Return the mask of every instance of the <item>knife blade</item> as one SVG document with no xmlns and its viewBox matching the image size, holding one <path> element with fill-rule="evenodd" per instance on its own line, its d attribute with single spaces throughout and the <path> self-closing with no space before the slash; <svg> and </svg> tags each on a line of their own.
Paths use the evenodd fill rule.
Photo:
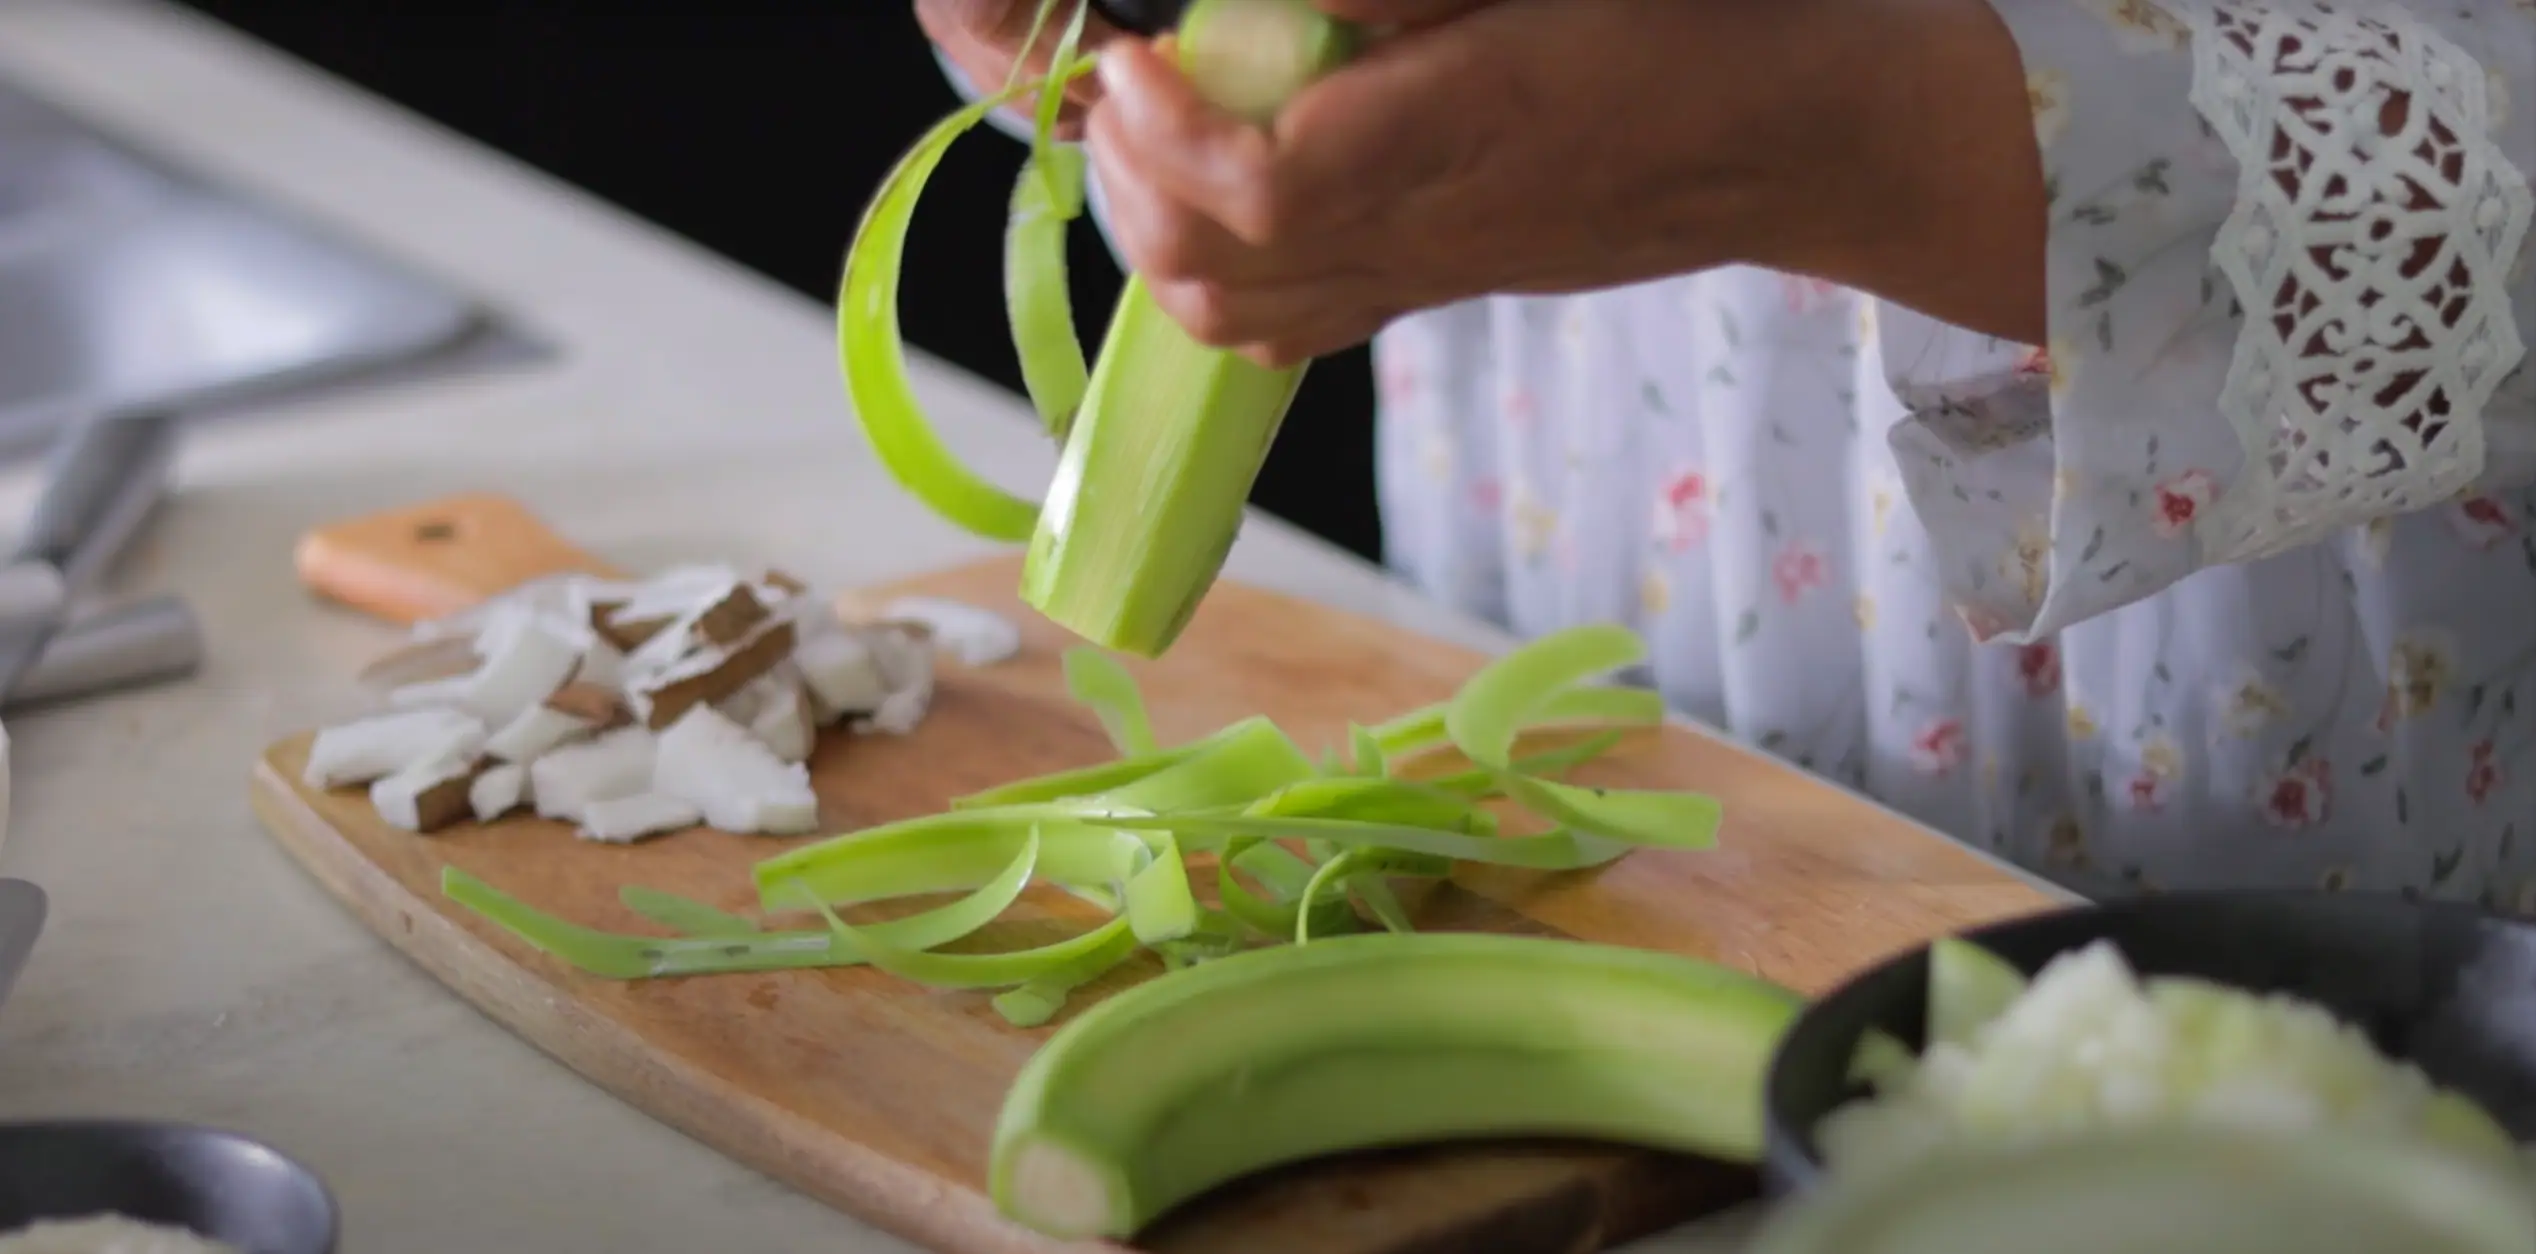
<svg viewBox="0 0 2536 1254">
<path fill-rule="evenodd" d="M 23 969 L 48 916 L 49 901 L 42 889 L 28 880 L 0 877 L 0 1003 L 5 1001 Z"/>
<path fill-rule="evenodd" d="M 109 413 L 64 430 L 46 459 L 44 485 L 16 552 L 0 571 L 0 700 L 12 692 L 43 652 L 64 619 L 72 593 L 94 581 L 117 557 L 163 497 L 174 456 L 178 418 L 160 410 Z"/>
</svg>

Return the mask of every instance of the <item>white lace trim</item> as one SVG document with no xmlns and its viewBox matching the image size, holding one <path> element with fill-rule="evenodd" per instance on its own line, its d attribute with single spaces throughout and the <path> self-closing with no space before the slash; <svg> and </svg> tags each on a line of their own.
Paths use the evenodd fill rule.
<svg viewBox="0 0 2536 1254">
<path fill-rule="evenodd" d="M 2246 448 L 2246 468 L 2196 524 L 2208 563 L 2237 562 L 2284 551 L 2354 524 L 2435 504 L 2463 491 L 2484 469 L 2483 404 L 2523 354 L 2505 284 L 2536 197 L 2491 138 L 2487 77 L 2473 56 L 2388 0 L 2206 0 L 2193 6 L 2194 82 L 2191 99 L 2242 168 L 2235 206 L 2212 252 L 2246 314 L 2219 407 Z M 2392 135 L 2380 115 L 2394 94 L 2411 99 Z"/>
</svg>

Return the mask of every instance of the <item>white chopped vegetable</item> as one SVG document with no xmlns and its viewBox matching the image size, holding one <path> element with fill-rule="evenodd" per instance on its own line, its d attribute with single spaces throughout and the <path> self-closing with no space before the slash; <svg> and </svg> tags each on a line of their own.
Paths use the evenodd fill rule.
<svg viewBox="0 0 2536 1254">
<path fill-rule="evenodd" d="M 785 761 L 752 734 L 707 705 L 696 705 L 660 736 L 653 780 L 654 789 L 697 805 L 711 825 L 726 831 L 789 835 L 816 829 L 817 801 L 804 766 Z"/>
<path fill-rule="evenodd" d="M 1952 1143 L 2018 1144 L 2068 1133 L 2175 1123 L 2290 1136 L 2331 1128 L 2439 1144 L 2488 1162 L 2515 1163 L 2519 1150 L 2495 1123 L 2465 1100 L 2437 1089 L 2415 1065 L 2387 1059 L 2362 1032 L 2314 1004 L 2284 996 L 2263 996 L 2179 976 L 2138 980 L 2111 942 L 2101 941 L 2053 960 L 2021 995 L 1983 1023 L 1950 1012 L 1959 1039 L 1934 1041 L 1889 1091 L 1839 1109 L 1817 1129 L 1826 1162 L 1836 1172 L 1875 1172 L 1904 1165 Z"/>
<path fill-rule="evenodd" d="M 448 757 L 411 765 L 371 783 L 368 799 L 383 821 L 401 829 L 418 833 L 436 830 L 465 818 L 471 811 L 471 784 L 476 768 L 471 758 Z"/>
<path fill-rule="evenodd" d="M 1021 639 L 1018 626 L 1013 621 L 976 606 L 944 598 L 911 596 L 895 599 L 882 609 L 884 618 L 922 623 L 932 629 L 934 647 L 975 668 L 1008 660 L 1019 652 Z"/>
<path fill-rule="evenodd" d="M 507 763 L 528 763 L 569 741 L 595 731 L 593 724 L 570 713 L 541 704 L 528 707 L 488 737 L 483 748 L 490 756 Z"/>
<path fill-rule="evenodd" d="M 468 797 L 470 810 L 478 822 L 490 822 L 526 804 L 528 800 L 528 767 L 517 763 L 506 763 L 485 768 L 471 781 Z"/>
<path fill-rule="evenodd" d="M 312 741 L 303 780 L 312 788 L 325 789 L 368 783 L 418 763 L 473 754 L 481 747 L 486 731 L 481 721 L 458 710 L 423 709 L 376 716 L 320 730 Z"/>
<path fill-rule="evenodd" d="M 529 764 L 530 787 L 537 813 L 544 818 L 579 820 L 590 803 L 634 795 L 649 789 L 657 737 L 641 726 L 626 726 L 587 741 L 556 748 Z"/>
<path fill-rule="evenodd" d="M 703 820 L 702 811 L 691 802 L 651 791 L 591 802 L 583 811 L 576 832 L 585 839 L 611 843 L 626 843 L 694 825 Z"/>
</svg>

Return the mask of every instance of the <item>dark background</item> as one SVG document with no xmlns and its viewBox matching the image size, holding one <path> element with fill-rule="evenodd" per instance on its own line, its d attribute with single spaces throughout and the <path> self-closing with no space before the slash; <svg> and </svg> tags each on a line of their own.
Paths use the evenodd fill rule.
<svg viewBox="0 0 2536 1254">
<path fill-rule="evenodd" d="M 832 301 L 844 248 L 864 202 L 888 168 L 922 130 L 961 103 L 940 76 L 906 0 L 583 4 L 438 0 L 190 0 L 191 7 L 680 234 L 823 303 Z M 1021 383 L 1003 320 L 1000 280 L 1002 218 L 1021 147 L 983 130 L 956 147 L 934 178 L 910 244 L 901 322 L 914 344 L 1017 391 Z M 1370 367 L 1361 349 L 1315 365 L 1253 496 L 1255 504 L 1363 555 L 1378 551 L 1372 492 Z M 1073 272 L 1080 328 L 1096 337 L 1119 288 L 1117 269 L 1086 218 L 1074 238 Z"/>
</svg>

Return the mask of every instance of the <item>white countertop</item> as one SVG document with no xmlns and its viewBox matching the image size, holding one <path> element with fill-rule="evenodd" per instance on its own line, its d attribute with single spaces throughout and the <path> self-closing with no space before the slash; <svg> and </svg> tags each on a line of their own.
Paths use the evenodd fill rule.
<svg viewBox="0 0 2536 1254">
<path fill-rule="evenodd" d="M 204 617 L 211 660 L 194 681 L 70 706 L 12 721 L 15 808 L 0 870 L 46 887 L 54 914 L 0 1022 L 0 1117 L 133 1115 L 213 1122 L 265 1138 L 318 1167 L 346 1208 L 346 1254 L 516 1250 L 626 1254 L 819 1250 L 871 1254 L 912 1248 L 754 1174 L 589 1085 L 470 1008 L 361 927 L 257 829 L 243 784 L 261 745 L 359 707 L 353 671 L 392 637 L 390 629 L 312 603 L 294 583 L 289 548 L 303 528 L 367 509 L 473 488 L 516 494 L 585 546 L 632 567 L 713 557 L 766 562 L 842 587 L 977 557 L 986 547 L 922 514 L 881 475 L 845 414 L 826 308 L 193 15 L 146 0 L 0 1 L 0 73 L 209 174 L 319 218 L 474 291 L 563 349 L 560 358 L 526 370 L 347 394 L 204 426 L 183 451 L 174 502 L 120 573 L 117 592 L 183 591 Z M 1485 646 L 1494 634 L 1446 615 L 1354 559 L 1263 516 L 1250 525 L 1229 563 L 1235 576 Z M 928 361 L 917 382 L 956 446 L 1011 484 L 1033 483 L 1049 460 L 1018 398 Z M 26 508 L 29 471 L 0 474 L 0 518 Z M 1715 1225 L 1644 1251 L 1729 1248 Z M 888 535 L 868 549 L 838 537 Z"/>
</svg>

